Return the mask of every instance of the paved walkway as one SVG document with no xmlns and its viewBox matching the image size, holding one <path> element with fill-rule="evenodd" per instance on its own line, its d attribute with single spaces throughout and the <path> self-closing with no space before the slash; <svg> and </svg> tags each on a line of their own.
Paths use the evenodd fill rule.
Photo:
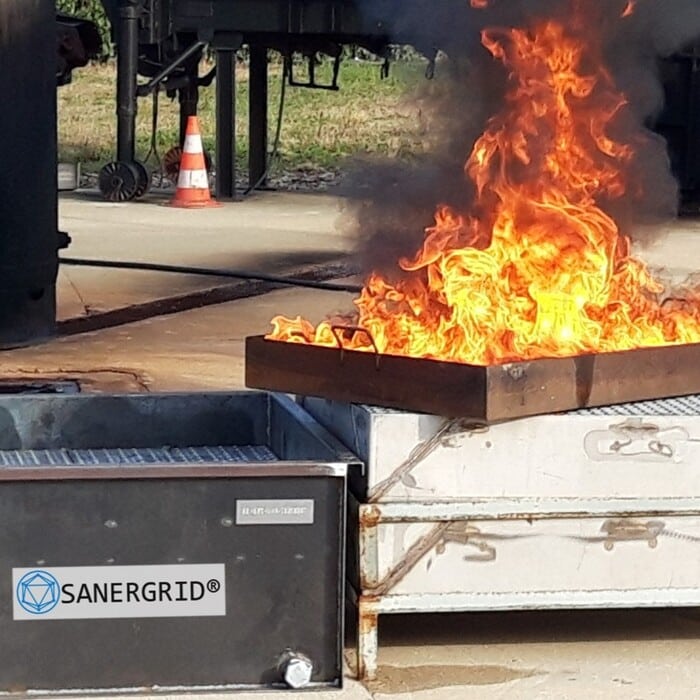
<svg viewBox="0 0 700 700">
<path fill-rule="evenodd" d="M 87 191 L 61 196 L 59 226 L 73 238 L 70 247 L 61 253 L 65 257 L 162 263 L 172 265 L 245 270 L 290 276 L 314 274 L 323 278 L 325 269 L 343 261 L 350 243 L 340 227 L 342 200 L 315 194 L 256 193 L 243 201 L 205 210 L 185 210 L 168 207 L 167 195 L 155 193 L 136 203 L 116 204 L 104 202 L 97 192 Z M 156 302 L 166 309 L 168 303 L 190 295 L 206 302 L 204 296 L 218 290 L 218 299 L 235 298 L 245 292 L 239 282 L 229 279 L 162 273 L 63 266 L 60 271 L 58 290 L 59 305 L 58 318 L 63 321 Z"/>
</svg>

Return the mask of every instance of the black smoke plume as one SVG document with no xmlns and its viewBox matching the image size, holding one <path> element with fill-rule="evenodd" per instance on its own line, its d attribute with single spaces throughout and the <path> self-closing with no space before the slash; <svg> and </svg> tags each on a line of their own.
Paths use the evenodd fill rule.
<svg viewBox="0 0 700 700">
<path fill-rule="evenodd" d="M 440 51 L 435 80 L 419 86 L 417 97 L 426 113 L 431 147 L 410 163 L 388 160 L 354 163 L 341 190 L 346 195 L 357 240 L 357 253 L 363 271 L 379 270 L 391 277 L 399 273 L 396 263 L 401 256 L 412 257 L 421 244 L 425 227 L 431 224 L 437 205 L 444 204 L 468 213 L 474 192 L 463 170 L 475 139 L 482 133 L 489 117 L 498 111 L 506 84 L 505 68 L 481 46 L 481 30 L 493 27 L 528 27 L 546 17 L 568 23 L 581 11 L 591 18 L 607 64 L 618 88 L 628 96 L 629 108 L 612 133 L 626 143 L 635 136 L 636 159 L 628 177 L 628 194 L 621 200 L 599 204 L 617 219 L 623 232 L 630 233 L 635 223 L 648 223 L 671 217 L 678 211 L 679 189 L 671 169 L 666 141 L 651 129 L 665 104 L 661 75 L 663 60 L 700 38 L 700 0 L 491 0 L 486 9 L 473 9 L 468 0 L 403 0 L 391 11 L 391 1 L 362 0 L 362 6 L 369 19 L 386 22 L 395 43 L 410 44 L 429 57 Z M 634 11 L 623 18 L 626 9 Z"/>
</svg>

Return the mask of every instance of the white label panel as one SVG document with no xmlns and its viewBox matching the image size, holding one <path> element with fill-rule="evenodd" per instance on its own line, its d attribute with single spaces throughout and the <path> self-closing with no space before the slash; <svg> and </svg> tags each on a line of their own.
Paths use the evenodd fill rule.
<svg viewBox="0 0 700 700">
<path fill-rule="evenodd" d="M 314 524 L 314 499 L 295 499 L 291 500 L 273 499 L 263 500 L 237 500 L 236 505 L 236 525 L 268 525 L 297 524 Z"/>
<path fill-rule="evenodd" d="M 194 564 L 190 565 L 169 565 L 12 568 L 13 620 L 140 618 L 226 616 L 225 564 Z"/>
</svg>

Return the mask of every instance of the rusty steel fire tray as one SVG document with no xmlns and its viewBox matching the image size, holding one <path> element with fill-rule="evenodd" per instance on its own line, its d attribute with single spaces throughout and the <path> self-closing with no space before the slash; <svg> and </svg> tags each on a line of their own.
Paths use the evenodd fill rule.
<svg viewBox="0 0 700 700">
<path fill-rule="evenodd" d="M 648 348 L 612 353 L 589 354 L 566 358 L 543 359 L 489 366 L 479 366 L 269 340 L 260 335 L 246 338 L 246 383 L 248 387 L 426 413 L 455 418 L 461 417 L 489 423 L 534 415 L 700 393 L 700 344 Z"/>
</svg>

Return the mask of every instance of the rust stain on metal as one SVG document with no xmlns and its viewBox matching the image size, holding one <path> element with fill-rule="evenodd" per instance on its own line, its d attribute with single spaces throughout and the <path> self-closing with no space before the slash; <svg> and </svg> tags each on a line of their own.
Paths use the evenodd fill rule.
<svg viewBox="0 0 700 700">
<path fill-rule="evenodd" d="M 604 544 L 605 549 L 609 551 L 613 549 L 615 543 L 629 540 L 638 541 L 646 541 L 650 548 L 655 548 L 658 543 L 658 536 L 665 526 L 665 523 L 661 521 L 654 521 L 642 522 L 631 520 L 606 520 L 601 527 L 601 531 L 607 533 L 607 538 Z"/>
<path fill-rule="evenodd" d="M 378 609 L 379 597 L 371 595 L 361 595 L 358 599 L 357 669 L 357 675 L 360 680 L 372 680 L 376 675 L 376 668 L 378 637 Z"/>
<path fill-rule="evenodd" d="M 376 586 L 378 576 L 377 569 L 377 545 L 376 540 L 377 528 L 381 518 L 381 510 L 376 506 L 361 505 L 359 509 L 359 569 L 360 585 L 363 590 Z"/>
<path fill-rule="evenodd" d="M 465 555 L 463 560 L 470 561 L 491 561 L 495 560 L 497 555 L 496 548 L 486 542 L 487 534 L 482 532 L 478 527 L 471 525 L 467 522 L 462 523 L 456 523 L 445 531 L 444 537 L 436 546 L 435 552 L 439 555 L 445 554 L 447 543 L 455 543 L 461 546 L 466 547 L 470 546 L 476 548 L 480 554 Z"/>
<path fill-rule="evenodd" d="M 593 386 L 595 363 L 595 355 L 583 355 L 574 358 L 576 398 L 577 407 L 581 408 L 588 407 Z"/>
<path fill-rule="evenodd" d="M 358 604 L 359 614 L 358 618 L 359 624 L 359 630 L 362 635 L 372 631 L 376 628 L 378 615 L 376 608 L 380 600 L 379 596 L 371 595 L 362 595 L 359 599 L 359 606 Z"/>
<path fill-rule="evenodd" d="M 364 505 L 360 507 L 359 521 L 361 527 L 375 527 L 381 521 L 381 509 L 374 505 L 364 506 Z"/>
</svg>

